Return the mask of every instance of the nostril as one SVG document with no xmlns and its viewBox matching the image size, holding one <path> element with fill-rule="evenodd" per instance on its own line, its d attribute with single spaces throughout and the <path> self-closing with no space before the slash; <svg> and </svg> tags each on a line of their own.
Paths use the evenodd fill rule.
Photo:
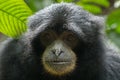
<svg viewBox="0 0 120 80">
<path fill-rule="evenodd" d="M 59 55 L 63 53 L 63 51 L 60 51 Z"/>
<path fill-rule="evenodd" d="M 56 54 L 56 50 L 52 50 L 50 51 L 54 54 Z"/>
<path fill-rule="evenodd" d="M 54 55 L 59 56 L 64 52 L 61 50 L 51 50 Z"/>
</svg>

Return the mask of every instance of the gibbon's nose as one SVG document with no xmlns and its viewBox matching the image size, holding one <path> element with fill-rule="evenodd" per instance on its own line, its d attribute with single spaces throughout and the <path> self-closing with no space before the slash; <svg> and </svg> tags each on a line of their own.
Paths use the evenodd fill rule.
<svg viewBox="0 0 120 80">
<path fill-rule="evenodd" d="M 54 49 L 53 51 L 52 49 L 52 53 L 56 56 L 60 56 L 63 52 L 63 51 L 58 49 Z"/>
</svg>

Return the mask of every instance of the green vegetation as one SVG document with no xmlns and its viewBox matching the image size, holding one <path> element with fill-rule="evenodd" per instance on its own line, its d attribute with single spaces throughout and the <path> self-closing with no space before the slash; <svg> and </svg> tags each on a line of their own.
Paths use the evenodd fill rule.
<svg viewBox="0 0 120 80">
<path fill-rule="evenodd" d="M 25 32 L 27 27 L 26 26 L 26 20 L 28 16 L 32 14 L 32 12 L 23 0 L 0 0 L 0 32 L 4 33 L 4 34 L 14 38 L 16 38 L 22 34 L 24 32 Z"/>
</svg>

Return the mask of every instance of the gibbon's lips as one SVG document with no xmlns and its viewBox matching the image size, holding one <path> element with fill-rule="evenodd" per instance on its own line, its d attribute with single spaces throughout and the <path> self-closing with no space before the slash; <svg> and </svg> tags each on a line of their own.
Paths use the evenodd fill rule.
<svg viewBox="0 0 120 80">
<path fill-rule="evenodd" d="M 72 62 L 69 60 L 70 61 L 66 60 L 49 60 L 51 61 L 46 61 L 47 63 L 56 65 L 69 64 Z"/>
</svg>

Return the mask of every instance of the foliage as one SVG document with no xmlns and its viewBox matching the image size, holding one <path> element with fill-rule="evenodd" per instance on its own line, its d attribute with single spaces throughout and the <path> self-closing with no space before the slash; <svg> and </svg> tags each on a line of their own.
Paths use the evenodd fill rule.
<svg viewBox="0 0 120 80">
<path fill-rule="evenodd" d="M 107 20 L 108 28 L 109 29 L 111 29 L 115 31 L 116 33 L 120 34 L 120 9 L 115 9 L 117 10 L 112 11 L 110 15 L 109 14 Z"/>
<path fill-rule="evenodd" d="M 22 34 L 24 32 L 25 32 L 27 27 L 26 26 L 26 20 L 28 16 L 32 14 L 31 10 L 29 8 L 23 0 L 0 0 L 0 32 L 1 32 L 5 34 L 10 37 L 16 38 Z"/>
<path fill-rule="evenodd" d="M 107 24 L 107 28 L 106 26 L 107 30 L 107 33 L 111 40 L 114 41 L 120 48 L 120 9 L 116 9 L 112 11 L 108 16 L 106 22 Z"/>
<path fill-rule="evenodd" d="M 72 2 L 74 0 L 56 0 L 58 3 L 63 2 Z"/>
<path fill-rule="evenodd" d="M 25 1 L 30 8 L 31 8 L 33 12 L 35 12 L 41 9 L 41 8 L 45 8 L 44 7 L 49 5 L 53 3 L 53 0 L 25 0 Z"/>
<path fill-rule="evenodd" d="M 58 2 L 72 2 L 76 3 L 76 4 L 81 6 L 85 9 L 91 12 L 96 14 L 101 13 L 102 13 L 102 11 L 101 7 L 109 7 L 109 3 L 108 0 L 81 0 L 74 2 L 74 0 L 55 0 Z"/>
<path fill-rule="evenodd" d="M 102 13 L 102 10 L 100 6 L 107 7 L 109 6 L 109 2 L 106 0 L 100 0 L 102 1 L 98 0 L 79 0 L 81 1 L 77 2 L 77 4 L 83 6 L 83 8 L 91 12 L 96 14 L 101 13 Z"/>
</svg>

